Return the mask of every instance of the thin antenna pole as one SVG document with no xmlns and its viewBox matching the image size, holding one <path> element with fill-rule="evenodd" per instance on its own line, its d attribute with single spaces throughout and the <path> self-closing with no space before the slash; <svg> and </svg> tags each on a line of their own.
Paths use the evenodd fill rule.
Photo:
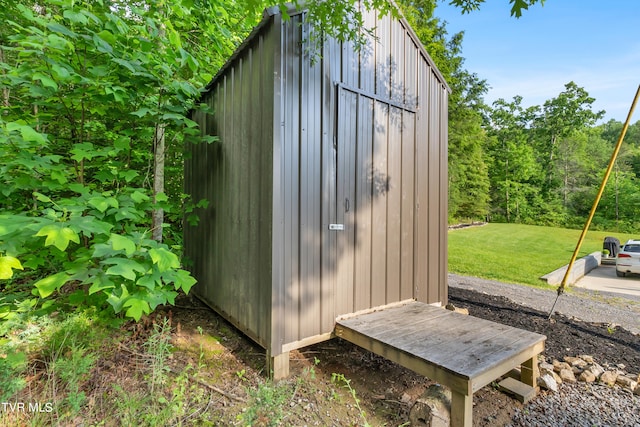
<svg viewBox="0 0 640 427">
<path fill-rule="evenodd" d="M 560 285 L 557 290 L 557 296 L 548 317 L 550 319 L 559 297 L 563 292 L 571 272 L 578 253 L 583 242 L 596 210 L 603 193 L 621 147 L 625 135 L 629 126 L 630 121 L 636 106 L 638 99 L 640 96 L 640 85 L 639 85 L 625 122 L 613 152 L 599 190 L 593 204 L 587 220 L 584 226 L 564 276 Z"/>
</svg>

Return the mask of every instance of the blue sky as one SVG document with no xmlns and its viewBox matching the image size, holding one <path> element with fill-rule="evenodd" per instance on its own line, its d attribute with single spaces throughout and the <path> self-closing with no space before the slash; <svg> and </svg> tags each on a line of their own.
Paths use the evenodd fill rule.
<svg viewBox="0 0 640 427">
<path fill-rule="evenodd" d="M 484 100 L 489 104 L 500 97 L 510 101 L 516 95 L 523 96 L 523 106 L 540 105 L 562 92 L 566 83 L 573 81 L 596 99 L 593 105 L 594 111 L 606 110 L 605 120 L 614 119 L 624 123 L 640 81 L 640 0 L 546 0 L 543 6 L 535 4 L 518 19 L 510 17 L 510 3 L 506 0 L 486 0 L 478 11 L 462 15 L 459 9 L 448 5 L 449 0 L 439 0 L 435 15 L 447 22 L 448 35 L 465 31 L 462 54 L 465 59 L 464 67 L 487 81 L 491 88 Z M 640 112 L 637 107 L 631 122 L 640 121 Z"/>
</svg>

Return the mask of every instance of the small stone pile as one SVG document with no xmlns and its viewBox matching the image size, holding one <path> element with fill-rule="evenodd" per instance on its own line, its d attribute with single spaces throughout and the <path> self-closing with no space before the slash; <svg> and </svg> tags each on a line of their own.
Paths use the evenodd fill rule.
<svg viewBox="0 0 640 427">
<path fill-rule="evenodd" d="M 610 366 L 606 364 L 601 365 L 594 361 L 593 357 L 588 355 L 581 355 L 576 357 L 565 356 L 563 361 L 553 360 L 551 364 L 544 360 L 539 363 L 540 375 L 538 382 L 539 387 L 555 392 L 558 392 L 558 385 L 564 382 L 571 384 L 578 382 L 591 383 L 598 383 L 609 386 L 618 386 L 636 395 L 640 396 L 640 374 L 632 375 L 625 372 L 625 365 L 621 364 Z"/>
<path fill-rule="evenodd" d="M 539 393 L 537 397 L 520 409 L 517 409 L 508 427 L 552 427 L 563 426 L 580 427 L 609 426 L 640 427 L 640 388 L 638 384 L 640 376 L 626 373 L 624 365 L 599 364 L 591 357 L 582 355 L 577 357 L 565 357 L 562 361 L 554 360 L 550 363 L 542 360 L 539 364 L 541 373 L 539 386 L 550 390 Z"/>
</svg>

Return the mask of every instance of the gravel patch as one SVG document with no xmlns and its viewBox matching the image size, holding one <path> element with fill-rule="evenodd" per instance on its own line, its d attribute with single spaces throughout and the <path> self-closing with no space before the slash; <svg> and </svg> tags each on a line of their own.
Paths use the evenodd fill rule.
<svg viewBox="0 0 640 427">
<path fill-rule="evenodd" d="M 640 297 L 635 296 L 593 291 L 571 287 L 566 290 L 558 299 L 554 311 L 585 322 L 600 323 L 611 325 L 618 325 L 635 334 L 640 334 Z M 540 289 L 522 285 L 504 283 L 490 280 L 452 274 L 448 274 L 449 286 L 481 292 L 486 294 L 503 296 L 518 304 L 548 313 L 551 309 L 557 296 L 557 292 L 553 290 Z"/>
<path fill-rule="evenodd" d="M 541 391 L 535 399 L 516 411 L 510 423 L 505 425 L 512 427 L 605 426 L 640 427 L 640 397 L 617 385 L 611 387 L 601 383 L 563 383 L 558 386 L 558 392 Z M 570 288 L 560 296 L 554 310 L 556 317 L 562 315 L 585 322 L 614 326 L 618 325 L 633 334 L 640 334 L 640 298 L 632 296 Z M 489 280 L 449 274 L 449 286 L 491 295 L 504 297 L 519 305 L 546 313 L 551 310 L 557 295 L 557 291 L 534 288 L 527 286 L 503 283 Z M 626 366 L 628 372 L 639 373 L 640 366 Z"/>
<path fill-rule="evenodd" d="M 558 393 L 542 392 L 536 399 L 517 411 L 512 420 L 510 427 L 557 427 L 562 426 L 583 427 L 603 426 L 640 427 L 640 397 L 620 389 L 598 384 L 587 384 L 583 383 L 569 384 L 562 383 L 559 387 Z"/>
</svg>

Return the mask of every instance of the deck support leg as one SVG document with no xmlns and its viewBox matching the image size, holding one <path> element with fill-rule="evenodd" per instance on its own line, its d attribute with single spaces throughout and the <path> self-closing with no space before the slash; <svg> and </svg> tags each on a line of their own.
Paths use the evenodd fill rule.
<svg viewBox="0 0 640 427">
<path fill-rule="evenodd" d="M 277 380 L 287 378 L 289 375 L 289 352 L 285 352 L 277 355 L 272 355 L 267 352 L 267 368 L 270 376 L 273 380 Z"/>
<path fill-rule="evenodd" d="M 452 390 L 451 413 L 451 427 L 472 427 L 473 395 L 465 395 L 455 390 Z"/>
<path fill-rule="evenodd" d="M 537 356 L 535 356 L 521 364 L 521 382 L 530 386 L 536 389 L 537 387 L 537 382 L 539 375 L 539 370 Z"/>
</svg>

